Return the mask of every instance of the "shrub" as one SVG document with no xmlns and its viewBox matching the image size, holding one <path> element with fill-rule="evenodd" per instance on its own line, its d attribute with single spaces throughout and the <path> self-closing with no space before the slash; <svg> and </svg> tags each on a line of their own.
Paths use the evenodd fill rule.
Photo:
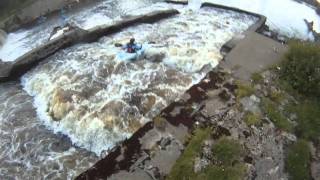
<svg viewBox="0 0 320 180">
<path fill-rule="evenodd" d="M 242 147 L 237 141 L 225 138 L 224 136 L 223 138 L 219 139 L 217 143 L 213 146 L 212 151 L 215 158 L 218 162 L 219 165 L 228 166 L 232 166 L 233 163 L 241 160 L 240 159 L 240 158 L 243 153 L 243 149 Z"/>
<path fill-rule="evenodd" d="M 245 112 L 247 113 L 244 115 L 244 119 L 245 123 L 249 126 L 253 125 L 257 126 L 261 124 L 262 120 L 261 122 L 261 115 L 256 113 L 249 112 Z"/>
<path fill-rule="evenodd" d="M 259 73 L 256 72 L 252 74 L 251 77 L 252 81 L 255 83 L 259 83 L 263 82 L 263 76 Z"/>
<path fill-rule="evenodd" d="M 293 131 L 293 126 L 282 113 L 278 111 L 276 104 L 269 99 L 265 98 L 263 98 L 261 102 L 261 104 L 262 108 L 265 113 L 275 125 L 277 127 L 281 129 L 286 131 L 291 132 Z"/>
<path fill-rule="evenodd" d="M 285 98 L 285 94 L 281 92 L 277 91 L 273 91 L 271 92 L 270 93 L 270 99 L 277 103 L 281 103 Z"/>
<path fill-rule="evenodd" d="M 320 134 L 320 106 L 318 102 L 314 101 L 309 101 L 307 100 L 297 105 L 292 107 L 291 111 L 295 112 L 297 115 L 297 121 L 298 125 L 296 128 L 297 135 L 302 138 L 314 141 L 314 142 L 319 138 Z"/>
<path fill-rule="evenodd" d="M 237 81 L 236 84 L 237 85 L 236 94 L 237 99 L 242 99 L 240 98 L 246 97 L 252 95 L 255 91 L 254 87 L 250 84 L 243 83 L 239 81 Z"/>
<path fill-rule="evenodd" d="M 310 158 L 311 158 L 309 146 L 307 141 L 303 140 L 299 140 L 299 141 L 292 145 L 288 151 L 288 155 L 286 161 L 286 168 L 289 174 L 289 179 L 292 180 L 309 180 L 311 179 L 310 174 Z"/>
<path fill-rule="evenodd" d="M 196 129 L 194 135 L 191 139 L 190 142 L 183 153 L 177 161 L 167 178 L 167 180 L 213 180 L 211 179 L 220 180 L 242 180 L 246 173 L 246 166 L 240 162 L 242 155 L 244 151 L 242 146 L 238 142 L 234 140 L 230 140 L 224 137 L 219 139 L 212 149 L 212 153 L 221 164 L 222 165 L 211 164 L 205 169 L 198 173 L 194 173 L 194 159 L 200 154 L 203 141 L 209 138 L 211 133 L 211 128 L 205 129 Z"/>
<path fill-rule="evenodd" d="M 285 56 L 281 64 L 280 78 L 286 81 L 295 89 L 302 94 L 308 96 L 313 96 L 319 98 L 320 96 L 320 46 L 310 42 L 300 42 L 294 41 L 296 42 L 291 42 L 289 46 L 289 50 Z"/>
<path fill-rule="evenodd" d="M 201 146 L 204 140 L 206 140 L 210 135 L 211 130 L 212 129 L 209 128 L 205 129 L 196 129 L 194 135 L 191 139 L 188 145 L 183 153 L 180 157 L 176 162 L 168 176 L 167 180 L 173 180 L 188 179 L 192 179 L 196 178 L 196 174 L 194 172 L 194 160 L 201 150 Z"/>
</svg>

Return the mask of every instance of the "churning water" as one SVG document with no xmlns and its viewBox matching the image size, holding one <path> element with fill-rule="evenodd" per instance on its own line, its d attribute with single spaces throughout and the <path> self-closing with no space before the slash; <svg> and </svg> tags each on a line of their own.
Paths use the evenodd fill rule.
<svg viewBox="0 0 320 180">
<path fill-rule="evenodd" d="M 191 86 L 199 81 L 210 68 L 216 66 L 222 58 L 220 51 L 221 46 L 235 35 L 244 31 L 258 19 L 234 12 L 211 8 L 202 8 L 196 13 L 185 10 L 183 6 L 158 3 L 138 12 L 146 12 L 152 9 L 175 8 L 181 10 L 181 14 L 154 24 L 144 24 L 132 27 L 108 37 L 102 37 L 98 42 L 87 44 L 81 44 L 59 51 L 22 77 L 23 90 L 17 83 L 1 84 L 0 89 L 1 94 L 0 99 L 3 103 L 0 113 L 0 140 L 1 144 L 0 169 L 0 176 L 9 179 L 28 177 L 39 179 L 50 179 L 58 177 L 64 179 L 69 179 L 75 176 L 98 160 L 101 153 L 111 148 L 118 142 L 129 137 L 146 122 L 151 120 L 154 116 Z M 114 43 L 124 43 L 131 37 L 135 37 L 138 42 L 145 44 L 149 44 L 146 53 L 146 58 L 132 62 L 121 61 L 115 58 L 120 49 L 114 47 Z"/>
</svg>

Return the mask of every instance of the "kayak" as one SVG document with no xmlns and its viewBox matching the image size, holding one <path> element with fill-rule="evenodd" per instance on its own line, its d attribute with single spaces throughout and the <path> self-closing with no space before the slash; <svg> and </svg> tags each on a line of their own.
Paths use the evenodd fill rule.
<svg viewBox="0 0 320 180">
<path fill-rule="evenodd" d="M 122 52 L 117 53 L 116 57 L 118 60 L 125 61 L 134 61 L 143 57 L 145 50 L 145 46 L 143 45 L 141 49 L 136 51 L 135 53 L 129 53 L 125 51 L 120 51 Z"/>
</svg>

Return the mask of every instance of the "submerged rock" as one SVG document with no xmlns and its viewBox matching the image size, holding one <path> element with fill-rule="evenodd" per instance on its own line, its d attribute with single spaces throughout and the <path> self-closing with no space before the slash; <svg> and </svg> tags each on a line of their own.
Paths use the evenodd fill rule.
<svg viewBox="0 0 320 180">
<path fill-rule="evenodd" d="M 54 91 L 50 104 L 49 114 L 52 116 L 53 120 L 57 120 L 58 121 L 65 117 L 73 108 L 72 101 L 72 92 L 64 90 L 60 88 L 58 88 Z"/>
</svg>

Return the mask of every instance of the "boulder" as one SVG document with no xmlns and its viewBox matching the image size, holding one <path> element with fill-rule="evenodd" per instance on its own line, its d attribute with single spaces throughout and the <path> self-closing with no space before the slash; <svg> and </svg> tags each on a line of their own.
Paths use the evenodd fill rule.
<svg viewBox="0 0 320 180">
<path fill-rule="evenodd" d="M 72 97 L 71 99 L 72 94 L 70 91 L 62 90 L 64 89 L 57 88 L 54 92 L 50 103 L 49 114 L 52 116 L 53 120 L 58 121 L 64 118 L 73 108 L 72 101 Z"/>
</svg>

